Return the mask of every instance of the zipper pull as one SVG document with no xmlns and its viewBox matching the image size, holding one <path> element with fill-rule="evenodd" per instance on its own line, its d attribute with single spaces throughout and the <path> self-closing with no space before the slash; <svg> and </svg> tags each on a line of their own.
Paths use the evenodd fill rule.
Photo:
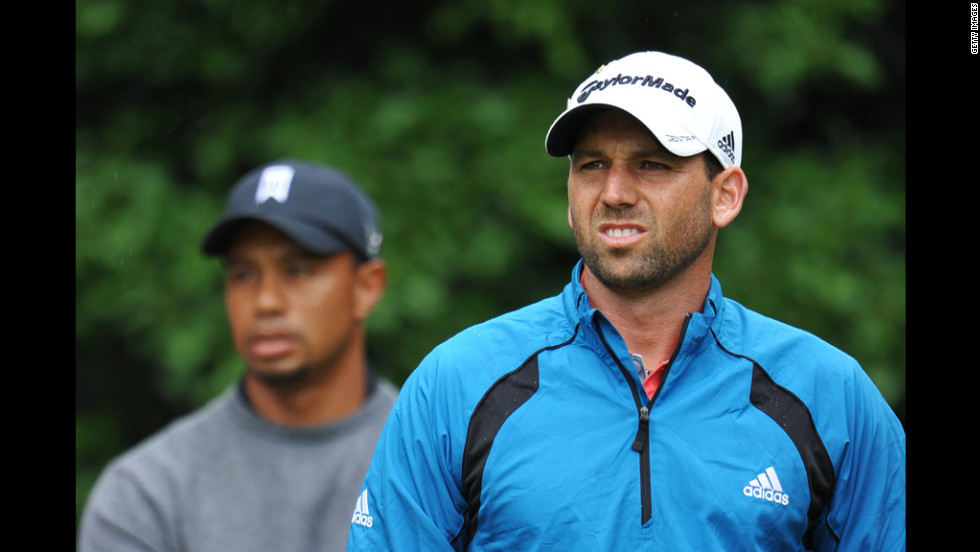
<svg viewBox="0 0 980 552">
<path fill-rule="evenodd" d="M 648 438 L 649 414 L 649 410 L 647 406 L 642 406 L 639 411 L 639 426 L 637 434 L 631 448 L 638 452 L 642 452 Z"/>
</svg>

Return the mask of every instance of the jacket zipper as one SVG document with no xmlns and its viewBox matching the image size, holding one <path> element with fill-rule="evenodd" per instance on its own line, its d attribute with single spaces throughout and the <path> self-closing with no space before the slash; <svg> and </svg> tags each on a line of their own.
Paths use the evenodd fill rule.
<svg viewBox="0 0 980 552">
<path fill-rule="evenodd" d="M 645 524 L 652 518 L 652 483 L 650 479 L 649 424 L 649 408 L 661 391 L 662 385 L 658 387 L 654 397 L 650 398 L 649 406 L 643 404 L 631 373 L 624 367 L 607 342 L 597 319 L 594 319 L 594 326 L 607 351 L 613 358 L 629 384 L 638 412 L 638 426 L 637 433 L 631 448 L 639 453 L 640 459 L 641 509 L 641 525 Z M 661 379 L 661 383 L 665 380 L 683 342 L 692 314 L 687 314 L 683 324 L 676 348 L 664 370 Z"/>
<path fill-rule="evenodd" d="M 633 444 L 632 448 L 640 453 L 640 473 L 641 495 L 641 525 L 645 524 L 652 516 L 652 485 L 650 479 L 650 455 L 648 443 L 649 441 L 649 408 L 645 405 L 640 407 L 639 412 L 639 424 L 637 434 Z"/>
</svg>

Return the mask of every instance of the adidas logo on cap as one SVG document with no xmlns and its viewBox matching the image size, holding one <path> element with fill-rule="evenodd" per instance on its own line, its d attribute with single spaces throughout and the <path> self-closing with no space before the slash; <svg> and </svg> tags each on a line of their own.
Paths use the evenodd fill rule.
<svg viewBox="0 0 980 552">
<path fill-rule="evenodd" d="M 717 145 L 729 158 L 734 165 L 735 161 L 735 147 L 734 130 L 718 140 Z"/>
<path fill-rule="evenodd" d="M 743 495 L 765 500 L 785 506 L 788 505 L 789 497 L 784 493 L 779 480 L 773 467 L 769 466 L 765 471 L 749 482 L 743 489 Z"/>
</svg>

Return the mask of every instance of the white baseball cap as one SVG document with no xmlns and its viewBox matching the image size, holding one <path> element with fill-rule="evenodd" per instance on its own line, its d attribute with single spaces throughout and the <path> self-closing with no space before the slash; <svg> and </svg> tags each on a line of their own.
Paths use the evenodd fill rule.
<svg viewBox="0 0 980 552">
<path fill-rule="evenodd" d="M 631 54 L 602 66 L 578 86 L 567 102 L 566 110 L 553 122 L 546 137 L 546 151 L 556 157 L 569 155 L 573 149 L 581 126 L 590 116 L 603 109 L 618 109 L 631 115 L 645 125 L 667 150 L 679 156 L 691 156 L 708 150 L 720 161 L 723 167 L 739 166 L 741 162 L 742 132 L 740 118 L 734 104 L 727 94 L 703 68 L 683 58 L 660 52 L 649 51 Z"/>
</svg>

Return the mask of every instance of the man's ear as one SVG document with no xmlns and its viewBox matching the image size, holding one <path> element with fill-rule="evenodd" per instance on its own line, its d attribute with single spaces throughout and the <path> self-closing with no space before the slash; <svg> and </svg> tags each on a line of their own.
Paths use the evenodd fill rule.
<svg viewBox="0 0 980 552">
<path fill-rule="evenodd" d="M 732 166 L 717 174 L 712 180 L 712 218 L 714 225 L 718 228 L 723 228 L 733 221 L 740 211 L 747 193 L 748 185 L 746 176 L 740 167 Z"/>
<path fill-rule="evenodd" d="M 371 313 L 381 300 L 387 283 L 387 268 L 385 262 L 381 259 L 371 259 L 360 264 L 356 269 L 354 291 L 354 314 L 357 319 L 363 321 Z"/>
</svg>

